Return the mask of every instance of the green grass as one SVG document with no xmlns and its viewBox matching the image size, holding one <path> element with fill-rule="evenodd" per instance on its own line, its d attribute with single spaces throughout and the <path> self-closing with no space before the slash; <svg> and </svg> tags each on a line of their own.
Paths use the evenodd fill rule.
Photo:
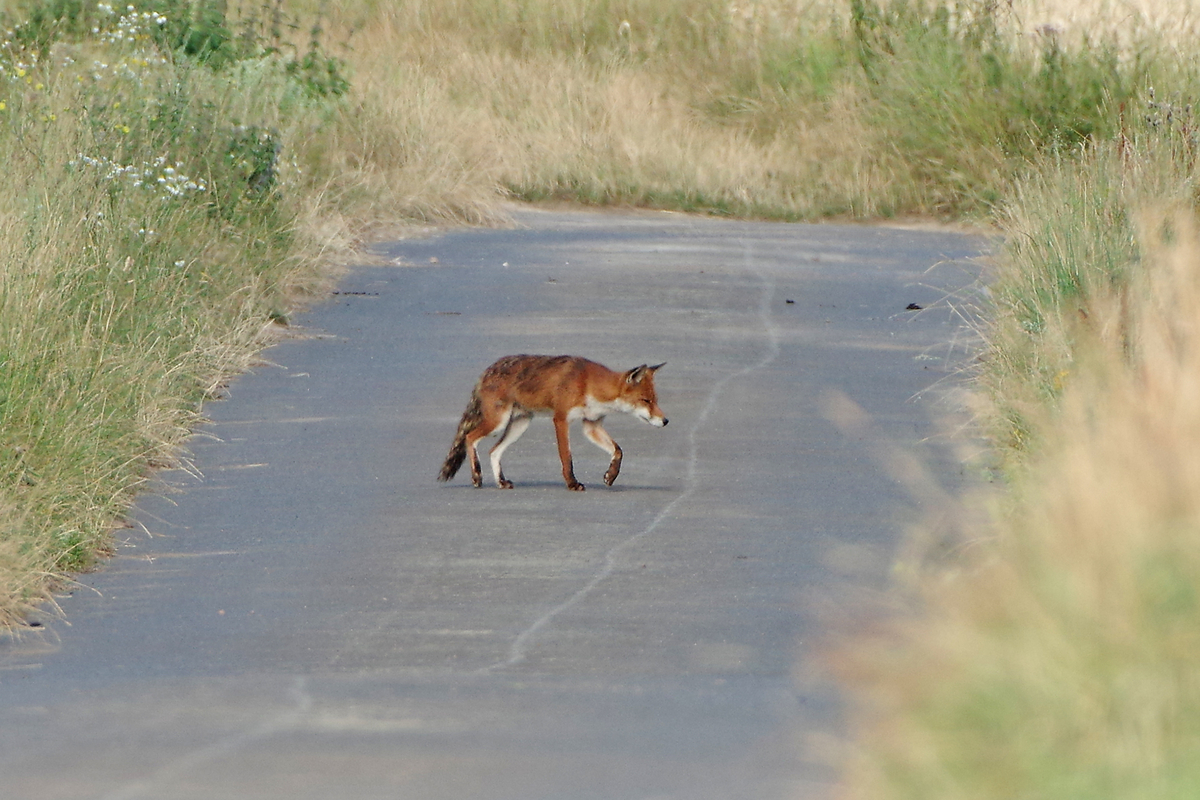
<svg viewBox="0 0 1200 800">
<path fill-rule="evenodd" d="M 955 557 L 933 552 L 901 572 L 920 576 L 909 585 L 915 613 L 845 645 L 835 661 L 858 698 L 857 753 L 849 770 L 852 796 L 868 798 L 1184 798 L 1200 794 L 1200 692 L 1195 677 L 1200 658 L 1200 561 L 1196 557 L 1200 523 L 1197 446 L 1200 436 L 1200 240 L 1197 236 L 1196 128 L 1186 98 L 1196 96 L 1192 65 L 1183 61 L 1170 80 L 1124 104 L 1113 133 L 1071 150 L 1053 152 L 1017 178 L 998 218 L 1007 236 L 989 284 L 991 299 L 976 389 L 1007 483 L 962 529 Z M 1163 85 L 1172 86 L 1171 104 L 1163 100 Z"/>
<path fill-rule="evenodd" d="M 1018 181 L 1001 220 L 1009 235 L 990 287 L 994 304 L 988 331 L 988 355 L 980 375 L 980 386 L 993 402 L 991 434 L 1007 456 L 1018 462 L 1036 446 L 1030 439 L 1057 405 L 1058 397 L 1078 369 L 1080 357 L 1097 340 L 1128 339 L 1131 285 L 1144 273 L 1147 248 L 1146 219 L 1178 207 L 1191 208 L 1196 204 L 1196 133 L 1190 111 L 1181 108 L 1165 113 L 1161 104 L 1147 99 L 1129 107 L 1126 127 L 1112 139 L 1089 148 L 1074 157 L 1046 160 L 1039 170 Z"/>
<path fill-rule="evenodd" d="M 282 157 L 309 117 L 325 114 L 336 100 L 314 89 L 290 61 L 257 48 L 219 59 L 213 41 L 175 30 L 170 35 L 195 43 L 171 52 L 156 39 L 169 27 L 145 15 L 72 17 L 70 5 L 11 30 L 0 56 L 0 151 L 11 188 L 0 201 L 0 239 L 7 257 L 0 269 L 0 505 L 5 508 L 0 565 L 0 623 L 13 621 L 47 589 L 46 577 L 89 567 L 109 546 L 111 529 L 154 467 L 177 463 L 179 444 L 207 399 L 269 339 L 272 324 L 322 279 L 309 243 L 297 230 L 288 190 L 298 177 Z M 95 24 L 101 33 L 72 34 Z"/>
</svg>

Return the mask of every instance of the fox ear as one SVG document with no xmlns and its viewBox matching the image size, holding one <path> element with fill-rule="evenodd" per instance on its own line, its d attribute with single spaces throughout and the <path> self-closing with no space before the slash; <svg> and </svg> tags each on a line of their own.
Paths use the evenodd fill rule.
<svg viewBox="0 0 1200 800">
<path fill-rule="evenodd" d="M 665 366 L 666 361 L 657 365 L 648 367 L 647 366 L 647 371 L 653 374 L 655 372 L 663 366 Z"/>
<path fill-rule="evenodd" d="M 641 365 L 629 371 L 626 376 L 627 383 L 632 384 L 640 383 L 647 375 L 652 376 L 656 370 L 665 365 L 664 362 L 654 366 Z"/>
</svg>

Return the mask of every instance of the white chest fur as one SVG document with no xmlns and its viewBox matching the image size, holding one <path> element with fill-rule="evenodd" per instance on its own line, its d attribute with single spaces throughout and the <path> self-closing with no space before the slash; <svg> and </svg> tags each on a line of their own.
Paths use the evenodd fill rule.
<svg viewBox="0 0 1200 800">
<path fill-rule="evenodd" d="M 627 413 L 633 413 L 635 407 L 630 403 L 619 398 L 612 401 L 600 401 L 590 396 L 586 396 L 583 406 L 572 408 L 568 414 L 568 420 L 573 421 L 584 419 L 592 421 L 601 419 L 610 413 L 618 412 Z"/>
</svg>

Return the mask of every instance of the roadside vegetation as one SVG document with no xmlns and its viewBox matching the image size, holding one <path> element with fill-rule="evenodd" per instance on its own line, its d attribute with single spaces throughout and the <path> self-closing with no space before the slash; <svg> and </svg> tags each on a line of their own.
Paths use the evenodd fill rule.
<svg viewBox="0 0 1200 800">
<path fill-rule="evenodd" d="M 919 534 L 924 544 L 896 567 L 906 592 L 891 621 L 855 631 L 836 651 L 831 663 L 858 700 L 847 796 L 858 798 L 1182 798 L 1200 795 L 1200 442 L 1200 229 L 1196 222 L 1192 120 L 1150 126 L 1143 136 L 1106 143 L 1074 161 L 1053 163 L 1021 183 L 1002 220 L 1008 237 L 998 261 L 977 393 L 1007 480 L 996 494 L 964 507 L 960 531 Z"/>
<path fill-rule="evenodd" d="M 294 302 L 320 283 L 318 233 L 297 223 L 312 210 L 311 192 L 286 190 L 320 178 L 302 173 L 303 149 L 294 146 L 327 117 L 342 87 L 326 83 L 318 65 L 269 51 L 270 39 L 250 25 L 234 32 L 220 15 L 172 2 L 142 8 L 49 1 L 6 12 L 0 46 L 0 161 L 5 167 L 7 189 L 0 198 L 0 487 L 0 623 L 12 623 L 64 573 L 89 567 L 110 547 L 111 530 L 153 467 L 179 463 L 178 443 L 197 418 L 201 400 L 219 395 L 224 378 L 246 364 Z"/>
<path fill-rule="evenodd" d="M 816 2 L 697 0 L 411 0 L 274 0 L 236 10 L 221 0 L 145 0 L 118 6 L 84 0 L 8 0 L 0 24 L 0 149 L 10 185 L 0 209 L 0 625 L 17 623 L 69 573 L 90 567 L 110 548 L 114 526 L 155 467 L 187 463 L 179 445 L 209 399 L 283 329 L 293 308 L 320 294 L 353 244 L 399 223 L 499 222 L 507 199 L 643 206 L 772 219 L 932 217 L 994 226 L 1005 235 L 989 285 L 977 380 L 980 423 L 993 441 L 1005 488 L 955 546 L 926 552 L 904 570 L 911 607 L 874 635 L 855 638 L 837 662 L 858 698 L 853 797 L 1192 797 L 1200 787 L 1200 535 L 1200 246 L 1196 220 L 1196 102 L 1200 73 L 1191 5 L 1093 1 L 1070 8 L 981 0 L 823 0 Z"/>
<path fill-rule="evenodd" d="M 435 4 L 342 0 L 329 6 L 367 104 L 396 130 L 416 138 L 449 183 L 469 181 L 485 194 L 498 188 L 516 199 L 630 204 L 774 219 L 809 219 L 835 215 L 874 218 L 913 214 L 991 220 L 1016 180 L 1049 155 L 1070 156 L 1087 142 L 1112 139 L 1123 126 L 1121 109 L 1143 103 L 1148 85 L 1170 80 L 1181 66 L 1168 45 L 1145 28 L 1123 31 L 1126 47 L 1106 36 L 1095 40 L 1049 26 L 1030 27 L 1006 3 L 851 0 L 806 3 L 711 0 L 613 0 L 566 4 L 545 0 L 444 0 Z M 390 158 L 358 159 L 359 168 L 392 169 Z M 363 144 L 378 143 L 378 129 Z"/>
</svg>

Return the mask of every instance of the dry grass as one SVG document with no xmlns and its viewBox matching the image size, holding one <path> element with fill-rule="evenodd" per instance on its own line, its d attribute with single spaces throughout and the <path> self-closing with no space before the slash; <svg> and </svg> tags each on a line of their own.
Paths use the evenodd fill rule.
<svg viewBox="0 0 1200 800">
<path fill-rule="evenodd" d="M 591 2 L 571 14 L 537 2 L 365 5 L 345 2 L 332 13 L 355 75 L 355 93 L 363 112 L 332 156 L 340 162 L 344 195 L 386 199 L 379 207 L 437 219 L 460 214 L 474 220 L 487 219 L 487 207 L 507 197 L 669 207 L 745 216 L 802 219 L 834 215 L 873 217 L 944 210 L 954 205 L 953 191 L 930 190 L 929 180 L 871 118 L 871 99 L 851 74 L 850 55 L 824 14 L 732 13 L 722 4 L 704 3 L 696 10 L 677 2 L 645 2 L 622 9 Z M 530 31 L 513 22 L 527 8 Z M 1001 167 L 1002 157 L 986 156 Z"/>
<path fill-rule="evenodd" d="M 854 4 L 651 0 L 563 5 L 542 0 L 460 0 L 435 4 L 345 0 L 327 5 L 331 40 L 341 42 L 354 74 L 358 113 L 339 122 L 338 144 L 324 153 L 338 166 L 330 190 L 354 217 L 398 213 L 432 219 L 484 220 L 507 197 L 666 207 L 743 216 L 795 219 L 840 215 L 871 218 L 901 214 L 989 216 L 1012 189 L 1011 181 L 1048 152 L 1066 153 L 1091 137 L 1110 137 L 1117 128 L 1119 110 L 1153 82 L 1169 90 L 1179 78 L 1160 68 L 1175 58 L 1164 43 L 1188 30 L 1190 5 L 1144 15 L 1104 2 L 1057 5 L 865 3 L 867 27 L 852 24 Z M 1116 30 L 1128 56 L 1119 59 L 1106 48 Z M 963 33 L 983 32 L 982 45 Z M 867 63 L 886 64 L 865 75 Z"/>
<path fill-rule="evenodd" d="M 802 114 L 789 115 L 765 135 L 736 120 L 712 118 L 696 112 L 717 89 L 681 79 L 688 65 L 649 64 L 622 55 L 616 36 L 613 52 L 601 57 L 562 51 L 552 42 L 525 50 L 496 41 L 477 43 L 483 34 L 455 17 L 424 17 L 408 5 L 374 9 L 349 40 L 362 118 L 332 155 L 344 161 L 346 184 L 360 186 L 363 199 L 384 196 L 382 207 L 439 219 L 455 215 L 483 221 L 498 200 L 513 196 L 529 199 L 564 198 L 589 202 L 681 207 L 745 215 L 805 218 L 845 212 L 867 217 L 892 211 L 896 193 L 879 190 L 893 180 L 886 158 L 881 160 L 858 110 L 857 91 L 849 84 Z M 355 21 L 363 12 L 343 9 L 340 18 Z"/>
<path fill-rule="evenodd" d="M 641 72 L 547 59 L 517 59 L 504 54 L 476 55 L 459 60 L 448 79 L 471 107 L 490 107 L 493 114 L 476 122 L 491 138 L 499 161 L 498 180 L 513 193 L 526 199 L 563 198 L 592 202 L 694 208 L 744 215 L 806 218 L 842 212 L 872 215 L 882 213 L 873 190 L 883 182 L 881 162 L 869 151 L 869 135 L 852 112 L 853 99 L 841 96 L 815 120 L 799 119 L 762 141 L 737 126 L 718 125 L 698 117 L 684 100 L 663 88 L 660 80 Z"/>
<path fill-rule="evenodd" d="M 1191 212 L 1143 214 L 1140 227 L 1149 266 L 1120 298 L 1113 296 L 1092 304 L 1097 324 L 1076 349 L 1076 367 L 1057 411 L 1044 421 L 1044 443 L 1015 487 L 1016 503 L 997 504 L 988 526 L 965 533 L 979 543 L 965 557 L 941 566 L 919 586 L 923 612 L 859 640 L 842 654 L 840 666 L 861 693 L 859 757 L 849 772 L 848 796 L 859 798 L 1073 798 L 1193 797 L 1200 789 L 1200 683 L 1195 678 L 1200 656 L 1200 428 L 1200 244 Z"/>
<path fill-rule="evenodd" d="M 1066 33 L 1079 33 L 1092 36 L 1124 35 L 1132 31 L 1152 30 L 1181 46 L 1187 46 L 1200 29 L 1200 4 L 1194 0 L 1014 0 L 1011 9 L 1022 30 L 1029 32 L 1044 30 L 1047 26 Z"/>
</svg>

